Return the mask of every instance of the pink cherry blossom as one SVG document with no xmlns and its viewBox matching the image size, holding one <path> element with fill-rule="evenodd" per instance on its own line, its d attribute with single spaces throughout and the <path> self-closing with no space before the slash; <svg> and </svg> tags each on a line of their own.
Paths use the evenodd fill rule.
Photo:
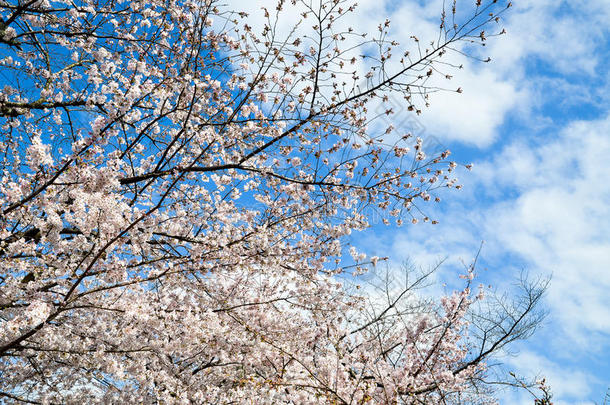
<svg viewBox="0 0 610 405">
<path fill-rule="evenodd" d="M 79 1 L 56 0 L 0 5 L 1 77 L 10 78 L 0 92 L 1 163 L 0 206 L 0 396 L 9 401 L 40 403 L 299 403 L 303 404 L 438 403 L 475 395 L 486 372 L 486 360 L 506 341 L 524 334 L 519 320 L 507 334 L 497 333 L 504 324 L 484 325 L 495 340 L 476 341 L 468 335 L 473 303 L 484 296 L 470 297 L 471 275 L 461 289 L 434 303 L 418 296 L 416 290 L 426 277 L 404 284 L 385 283 L 383 300 L 359 285 L 383 259 L 349 245 L 348 235 L 369 229 L 371 212 L 415 223 L 426 217 L 427 201 L 457 184 L 448 152 L 426 155 L 423 140 L 393 139 L 393 125 L 377 126 L 372 108 L 397 93 L 415 103 L 429 93 L 424 75 L 449 51 L 476 40 L 479 31 L 503 13 L 505 5 L 491 0 L 475 9 L 459 24 L 462 14 L 451 10 L 442 13 L 441 36 L 424 52 L 409 57 L 389 35 L 389 20 L 379 26 L 381 36 L 373 39 L 340 24 L 357 7 L 345 0 L 278 1 L 275 7 L 261 10 L 264 20 L 258 28 L 246 14 L 214 0 Z M 360 82 L 361 55 L 377 48 L 375 74 Z M 295 15 L 304 23 L 285 33 L 273 22 Z M 499 319 L 525 319 L 540 297 L 533 291 L 524 315 Z"/>
</svg>

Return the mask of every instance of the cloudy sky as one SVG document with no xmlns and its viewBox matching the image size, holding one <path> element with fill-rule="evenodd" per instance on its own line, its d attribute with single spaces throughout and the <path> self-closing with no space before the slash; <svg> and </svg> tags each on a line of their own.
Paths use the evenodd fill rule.
<svg viewBox="0 0 610 405">
<path fill-rule="evenodd" d="M 518 355 L 504 359 L 509 367 L 524 375 L 542 374 L 547 377 L 558 404 L 600 404 L 610 384 L 610 71 L 610 0 L 514 0 L 514 7 L 505 17 L 506 36 L 490 41 L 485 51 L 492 63 L 463 60 L 465 69 L 454 73 L 453 85 L 464 88 L 463 94 L 441 93 L 432 97 L 430 107 L 409 126 L 430 145 L 442 145 L 451 148 L 455 161 L 475 163 L 473 171 L 461 174 L 462 191 L 448 195 L 441 207 L 430 213 L 441 223 L 435 226 L 423 224 L 395 229 L 374 227 L 374 235 L 354 236 L 352 241 L 371 255 L 389 255 L 396 264 L 408 258 L 424 266 L 446 257 L 449 268 L 471 259 L 483 240 L 481 268 L 484 276 L 500 285 L 526 269 L 531 276 L 553 274 L 545 304 L 550 312 L 541 330 L 531 339 L 520 346 Z M 377 23 L 390 17 L 394 37 L 408 39 L 413 33 L 423 38 L 436 35 L 442 1 L 390 0 L 363 0 L 352 22 L 362 31 L 375 30 Z M 508 392 L 502 398 L 502 404 L 531 404 L 532 400 L 523 394 Z M 243 7 L 258 8 L 262 3 L 238 1 Z"/>
<path fill-rule="evenodd" d="M 525 375 L 543 374 L 547 377 L 558 404 L 586 404 L 601 403 L 610 384 L 610 180 L 610 68 L 610 0 L 578 1 L 517 0 L 505 21 L 507 35 L 491 42 L 486 50 L 493 63 L 465 62 L 465 68 L 454 79 L 464 90 L 464 94 L 442 93 L 432 98 L 432 106 L 419 117 L 421 136 L 449 146 L 458 162 L 474 162 L 474 170 L 460 177 L 464 190 L 451 195 L 434 215 L 441 223 L 436 226 L 424 224 L 387 231 L 377 230 L 375 247 L 368 248 L 371 254 L 389 254 L 395 262 L 408 258 L 424 265 L 446 257 L 448 267 L 470 259 L 484 240 L 481 270 L 498 284 L 515 277 L 525 268 L 532 276 L 553 274 L 545 304 L 550 312 L 541 330 L 529 341 L 521 345 L 517 356 L 504 359 L 509 367 Z M 366 16 L 389 14 L 392 20 L 401 22 L 399 30 L 416 29 L 426 30 L 436 26 L 437 2 L 387 1 L 383 10 L 378 0 L 364 3 L 359 11 Z M 505 393 L 501 403 L 512 404 L 532 403 L 523 393 Z"/>
</svg>

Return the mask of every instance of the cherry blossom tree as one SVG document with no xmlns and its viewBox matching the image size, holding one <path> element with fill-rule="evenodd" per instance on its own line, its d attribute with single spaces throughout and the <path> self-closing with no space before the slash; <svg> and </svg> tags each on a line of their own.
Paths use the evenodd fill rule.
<svg viewBox="0 0 610 405">
<path fill-rule="evenodd" d="M 425 205 L 439 200 L 441 189 L 459 188 L 448 152 L 426 157 L 421 140 L 390 126 L 381 127 L 368 110 L 397 94 L 408 110 L 418 113 L 440 87 L 434 79 L 450 80 L 452 52 L 478 54 L 474 48 L 501 31 L 497 23 L 510 4 L 501 1 L 473 2 L 458 8 L 454 1 L 442 12 L 439 35 L 427 43 L 413 36 L 404 47 L 389 37 L 389 21 L 381 22 L 377 32 L 365 35 L 342 23 L 358 9 L 346 0 L 282 1 L 261 12 L 265 19 L 259 28 L 248 15 L 211 0 L 128 1 L 114 0 L 0 0 L 0 121 L 1 127 L 0 248 L 0 394 L 6 401 L 30 403 L 433 403 L 493 400 L 481 390 L 487 374 L 486 360 L 510 342 L 527 336 L 535 325 L 542 288 L 531 285 L 513 307 L 503 302 L 482 307 L 483 291 L 471 287 L 474 265 L 464 271 L 464 288 L 435 302 L 418 298 L 416 290 L 426 276 L 387 291 L 386 300 L 373 300 L 367 289 L 351 290 L 345 280 L 377 265 L 378 257 L 369 257 L 346 245 L 346 235 L 369 227 L 367 213 L 374 209 L 397 223 L 427 221 Z M 297 16 L 299 22 L 286 31 L 278 22 Z"/>
</svg>

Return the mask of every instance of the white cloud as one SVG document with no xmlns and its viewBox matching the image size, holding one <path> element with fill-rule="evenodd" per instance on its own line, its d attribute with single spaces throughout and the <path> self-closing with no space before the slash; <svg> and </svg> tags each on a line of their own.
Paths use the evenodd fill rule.
<svg viewBox="0 0 610 405">
<path fill-rule="evenodd" d="M 515 9 L 506 15 L 507 21 L 508 38 L 493 49 L 492 58 L 498 61 L 505 69 L 518 70 L 519 66 L 514 64 L 515 61 L 526 60 L 533 57 L 539 57 L 553 70 L 563 73 L 585 73 L 592 74 L 600 61 L 600 53 L 596 52 L 600 42 L 605 41 L 604 35 L 610 28 L 607 23 L 610 8 L 607 0 L 578 1 L 570 0 L 523 0 L 515 3 Z"/>
<path fill-rule="evenodd" d="M 553 272 L 553 281 L 548 295 L 557 327 L 566 333 L 566 338 L 588 340 L 591 333 L 610 334 L 610 319 L 607 315 L 610 307 L 610 208 L 610 184 L 607 180 L 607 174 L 610 170 L 610 118 L 598 121 L 574 123 L 563 131 L 558 139 L 528 151 L 523 143 L 517 148 L 511 147 L 486 167 L 485 182 L 496 181 L 496 187 L 518 188 L 519 197 L 500 202 L 486 211 L 484 224 L 488 237 L 495 242 L 495 249 L 516 252 L 540 272 Z M 522 156 L 514 156 L 517 150 L 523 150 Z"/>
<path fill-rule="evenodd" d="M 515 107 L 518 102 L 526 95 L 518 91 L 513 84 L 500 78 L 488 68 L 484 69 L 478 69 L 467 63 L 465 70 L 455 72 L 453 83 L 460 85 L 464 90 L 463 94 L 448 92 L 433 98 L 430 107 L 423 112 L 422 121 L 429 132 L 445 140 L 452 140 L 483 147 L 489 146 L 497 137 L 497 130 L 504 121 L 506 113 Z"/>
</svg>

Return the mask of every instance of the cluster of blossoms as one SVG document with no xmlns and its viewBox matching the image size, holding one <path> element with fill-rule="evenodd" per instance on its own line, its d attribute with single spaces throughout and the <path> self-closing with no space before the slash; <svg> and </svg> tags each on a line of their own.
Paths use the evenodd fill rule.
<svg viewBox="0 0 610 405">
<path fill-rule="evenodd" d="M 368 85 L 360 88 L 351 51 L 340 48 L 357 34 L 335 30 L 334 21 L 356 9 L 344 0 L 323 1 L 319 4 L 278 1 L 276 19 L 300 9 L 318 35 L 279 35 L 269 12 L 261 34 L 248 25 L 245 14 L 226 10 L 211 0 L 130 1 L 78 0 L 35 0 L 0 3 L 1 88 L 0 93 L 0 395 L 10 400 L 40 403 L 127 403 L 244 403 L 256 398 L 257 403 L 437 403 L 463 394 L 484 371 L 485 350 L 475 353 L 463 338 L 469 326 L 465 316 L 473 300 L 468 288 L 418 312 L 396 312 L 396 303 L 371 316 L 364 295 L 350 293 L 336 278 L 351 262 L 344 257 L 345 235 L 369 227 L 363 210 L 369 206 L 396 217 L 396 221 L 426 219 L 418 207 L 440 188 L 455 185 L 455 164 L 447 161 L 448 153 L 427 158 L 420 139 L 394 138 L 390 131 L 374 131 L 366 106 L 386 99 L 387 92 L 399 92 L 413 110 L 418 96 L 425 94 L 426 71 L 457 42 L 477 38 L 479 26 L 494 20 L 502 7 L 497 0 L 476 8 L 465 26 L 441 26 L 443 38 L 415 56 L 405 55 L 393 75 L 382 69 L 367 75 Z M 388 23 L 380 27 L 381 60 L 386 62 L 397 43 L 385 41 Z M 367 258 L 354 250 L 353 257 L 360 264 Z"/>
</svg>

